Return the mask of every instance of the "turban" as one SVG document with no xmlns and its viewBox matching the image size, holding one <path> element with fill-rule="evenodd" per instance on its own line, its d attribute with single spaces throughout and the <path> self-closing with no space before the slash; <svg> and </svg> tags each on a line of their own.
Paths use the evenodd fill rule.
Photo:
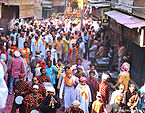
<svg viewBox="0 0 145 113">
<path fill-rule="evenodd" d="M 71 106 L 74 106 L 78 107 L 82 104 L 77 100 L 76 100 L 72 102 Z"/>
<path fill-rule="evenodd" d="M 6 55 L 5 54 L 1 54 L 1 59 L 5 59 L 3 60 L 6 61 Z"/>
<path fill-rule="evenodd" d="M 81 82 L 87 81 L 87 78 L 86 77 L 82 77 L 81 76 L 80 81 L 83 81 Z"/>
<path fill-rule="evenodd" d="M 45 68 L 46 66 L 46 62 L 42 60 L 40 63 L 40 67 Z"/>
<path fill-rule="evenodd" d="M 121 68 L 127 71 L 131 70 L 130 69 L 130 64 L 126 62 L 123 63 Z"/>
<path fill-rule="evenodd" d="M 103 72 L 102 79 L 106 79 L 109 78 L 109 75 L 108 75 L 104 73 Z"/>
<path fill-rule="evenodd" d="M 71 69 L 68 69 L 67 72 L 67 74 L 72 74 L 72 73 Z"/>
<path fill-rule="evenodd" d="M 34 88 L 39 89 L 39 86 L 37 85 L 33 85 L 33 90 Z"/>
<path fill-rule="evenodd" d="M 94 44 L 97 44 L 99 42 L 96 40 L 94 40 Z"/>
<path fill-rule="evenodd" d="M 21 78 L 24 78 L 24 74 L 19 74 L 20 79 Z"/>
<path fill-rule="evenodd" d="M 19 51 L 15 51 L 14 53 L 15 57 L 20 57 L 20 55 L 21 55 Z"/>
<path fill-rule="evenodd" d="M 54 96 L 55 95 L 55 91 L 54 87 L 51 86 L 51 87 L 46 88 L 47 92 L 49 91 L 50 92 L 54 92 Z"/>
</svg>

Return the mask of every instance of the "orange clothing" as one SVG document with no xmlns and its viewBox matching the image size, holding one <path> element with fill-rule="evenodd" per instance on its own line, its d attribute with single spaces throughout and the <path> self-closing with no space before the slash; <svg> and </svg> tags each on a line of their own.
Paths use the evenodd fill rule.
<svg viewBox="0 0 145 113">
<path fill-rule="evenodd" d="M 70 67 L 72 66 L 72 61 L 71 57 L 73 49 L 73 46 L 71 49 L 70 47 L 68 53 L 69 55 Z"/>
<path fill-rule="evenodd" d="M 64 77 L 65 83 L 68 87 L 70 87 L 74 85 L 74 84 L 72 81 L 70 84 L 69 79 L 67 75 Z"/>
<path fill-rule="evenodd" d="M 123 83 L 125 86 L 125 90 L 128 90 L 128 86 L 130 81 L 130 73 L 128 72 L 125 74 L 127 75 L 121 74 L 118 76 L 118 81 L 119 83 Z"/>
</svg>

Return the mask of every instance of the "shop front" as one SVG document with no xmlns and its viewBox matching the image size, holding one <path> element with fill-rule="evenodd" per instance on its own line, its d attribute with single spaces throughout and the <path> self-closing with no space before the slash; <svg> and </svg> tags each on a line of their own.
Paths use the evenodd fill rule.
<svg viewBox="0 0 145 113">
<path fill-rule="evenodd" d="M 131 72 L 131 78 L 140 86 L 142 86 L 144 84 L 145 78 L 145 69 L 144 71 L 145 65 L 145 29 L 145 21 L 141 19 L 131 16 L 125 14 L 117 11 L 115 10 L 111 11 L 104 13 L 110 17 L 110 33 L 109 33 L 111 40 L 112 44 L 118 45 L 119 41 L 124 41 L 126 46 L 127 50 L 131 52 L 131 69 L 130 74 Z"/>
</svg>

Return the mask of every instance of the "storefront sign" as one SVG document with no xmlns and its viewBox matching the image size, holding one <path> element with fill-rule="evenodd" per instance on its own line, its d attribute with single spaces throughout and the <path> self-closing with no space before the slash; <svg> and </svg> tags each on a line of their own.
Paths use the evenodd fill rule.
<svg viewBox="0 0 145 113">
<path fill-rule="evenodd" d="M 101 17 L 102 25 L 108 25 L 109 22 L 109 18 L 106 14 L 105 16 L 105 12 L 110 11 L 110 8 L 102 8 Z"/>
</svg>

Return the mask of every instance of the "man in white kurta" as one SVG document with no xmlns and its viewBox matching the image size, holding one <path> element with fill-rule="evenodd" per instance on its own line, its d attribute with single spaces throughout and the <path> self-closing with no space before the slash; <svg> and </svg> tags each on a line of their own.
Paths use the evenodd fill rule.
<svg viewBox="0 0 145 113">
<path fill-rule="evenodd" d="M 86 83 L 87 79 L 86 77 L 81 77 L 80 80 L 80 84 L 78 84 L 75 90 L 75 100 L 77 100 L 81 103 L 80 107 L 84 112 L 85 113 L 89 113 L 89 112 L 88 108 L 92 101 L 90 88 L 89 87 Z"/>
<path fill-rule="evenodd" d="M 46 45 L 47 43 L 44 37 L 46 36 L 43 36 L 43 39 L 41 41 L 41 51 L 40 49 L 41 53 L 40 54 L 43 61 L 46 57 Z"/>
<path fill-rule="evenodd" d="M 18 49 L 21 50 L 19 49 L 24 48 L 24 41 L 25 43 L 24 33 L 20 33 L 21 35 L 18 40 Z"/>
<path fill-rule="evenodd" d="M 7 100 L 8 93 L 8 89 L 6 83 L 4 79 L 4 70 L 2 65 L 0 62 L 0 109 L 4 108 Z"/>
<path fill-rule="evenodd" d="M 40 50 L 41 52 L 42 42 L 42 41 L 39 37 L 38 39 L 38 35 L 36 35 L 35 38 L 36 39 L 32 41 L 31 46 L 32 55 L 34 58 L 36 51 L 36 50 Z"/>
<path fill-rule="evenodd" d="M 61 85 L 60 90 L 59 98 L 62 100 L 62 95 L 64 90 L 64 103 L 65 109 L 68 109 L 71 105 L 71 104 L 74 100 L 74 84 L 75 84 L 73 80 L 72 72 L 69 68 L 66 73 L 66 75 L 63 80 Z"/>
</svg>

